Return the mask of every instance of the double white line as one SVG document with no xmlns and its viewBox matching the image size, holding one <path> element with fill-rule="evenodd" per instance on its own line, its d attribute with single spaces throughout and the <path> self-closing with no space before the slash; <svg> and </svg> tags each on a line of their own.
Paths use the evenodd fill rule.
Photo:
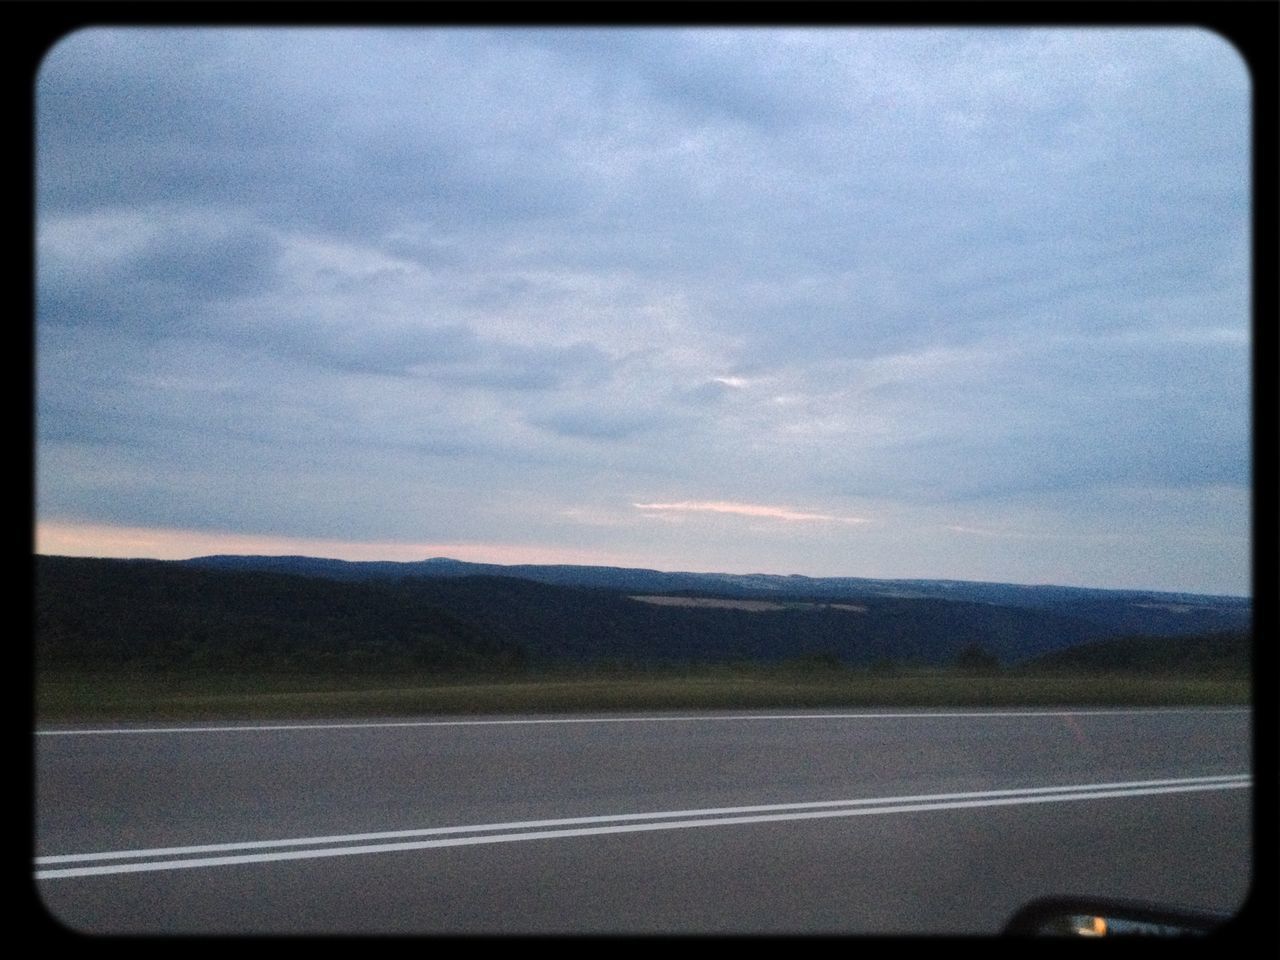
<svg viewBox="0 0 1280 960">
<path fill-rule="evenodd" d="M 1250 775 L 1234 775 L 1001 790 L 730 807 L 509 822 L 329 836 L 45 856 L 36 858 L 36 880 L 221 866 L 535 840 L 799 820 L 1147 796 L 1161 794 L 1250 788 Z"/>
</svg>

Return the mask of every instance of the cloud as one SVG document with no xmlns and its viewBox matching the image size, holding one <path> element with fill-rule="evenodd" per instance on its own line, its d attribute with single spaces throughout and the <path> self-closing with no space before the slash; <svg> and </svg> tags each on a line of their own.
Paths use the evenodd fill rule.
<svg viewBox="0 0 1280 960">
<path fill-rule="evenodd" d="M 837 522 L 858 524 L 869 522 L 864 518 L 839 516 L 799 511 L 785 507 L 715 501 L 682 501 L 673 503 L 633 503 L 634 507 L 641 510 L 663 512 L 706 512 L 732 514 L 750 517 L 803 522 Z"/>
<path fill-rule="evenodd" d="M 577 408 L 560 410 L 530 418 L 530 423 L 560 436 L 600 441 L 623 441 L 658 428 L 663 422 L 655 412 L 610 411 L 590 408 Z"/>
<path fill-rule="evenodd" d="M 267 230 L 252 227 L 202 229 L 195 227 L 184 227 L 152 237 L 142 251 L 120 267 L 112 280 L 124 284 L 158 285 L 181 290 L 184 295 L 193 299 L 219 299 L 230 296 L 242 296 L 262 292 L 270 286 L 274 277 L 274 268 L 279 256 L 279 244 Z"/>
<path fill-rule="evenodd" d="M 85 326 L 114 326 L 162 336 L 171 331 L 196 327 L 208 317 L 207 306 L 263 294 L 275 285 L 282 246 L 271 231 L 231 216 L 210 213 L 151 210 L 102 212 L 49 218 L 38 242 L 37 311 L 41 322 Z"/>
</svg>

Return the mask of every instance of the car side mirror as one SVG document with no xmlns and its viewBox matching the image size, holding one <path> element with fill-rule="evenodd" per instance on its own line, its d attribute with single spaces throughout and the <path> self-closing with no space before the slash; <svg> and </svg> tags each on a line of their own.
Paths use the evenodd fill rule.
<svg viewBox="0 0 1280 960">
<path fill-rule="evenodd" d="M 1104 898 L 1051 897 L 1036 900 L 1024 906 L 1011 918 L 1003 931 L 1008 936 L 1152 936 L 1169 937 L 1205 935 L 1232 918 L 1226 914 L 1144 903 Z"/>
</svg>

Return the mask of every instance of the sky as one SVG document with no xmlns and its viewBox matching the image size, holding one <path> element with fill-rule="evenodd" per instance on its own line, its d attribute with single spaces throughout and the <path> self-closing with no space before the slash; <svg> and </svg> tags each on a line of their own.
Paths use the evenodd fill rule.
<svg viewBox="0 0 1280 960">
<path fill-rule="evenodd" d="M 87 29 L 61 39 L 36 76 L 35 546 L 41 554 L 178 558 L 226 552 L 404 560 L 439 556 L 500 563 L 582 563 L 697 571 L 1000 581 L 1248 595 L 1250 590 L 1250 78 L 1227 41 L 1197 28 L 664 29 Z"/>
</svg>

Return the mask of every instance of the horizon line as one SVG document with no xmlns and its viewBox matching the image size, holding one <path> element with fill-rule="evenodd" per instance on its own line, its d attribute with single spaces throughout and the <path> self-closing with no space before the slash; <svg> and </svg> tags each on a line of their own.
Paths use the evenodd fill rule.
<svg viewBox="0 0 1280 960">
<path fill-rule="evenodd" d="M 1031 583 L 1011 581 L 966 579 L 954 577 L 879 577 L 850 574 L 830 574 L 818 575 L 756 571 L 741 573 L 723 570 L 668 569 L 653 566 L 606 563 L 522 562 L 506 563 L 490 560 L 470 560 L 441 555 L 418 557 L 409 559 L 369 558 L 357 559 L 299 553 L 210 553 L 173 557 L 130 556 L 51 552 L 37 548 L 33 555 L 59 559 L 114 560 L 169 563 L 180 563 L 221 558 L 248 559 L 307 560 L 352 564 L 374 563 L 412 565 L 441 561 L 479 566 L 516 567 L 561 567 L 609 568 L 676 576 L 683 575 L 714 577 L 800 579 L 816 581 L 831 580 L 849 580 L 888 584 L 947 584 L 997 586 L 1025 589 L 1058 589 L 1101 592 L 1188 596 L 1253 601 L 1253 595 L 1177 589 L 1116 586 L 1103 586 L 1045 582 Z"/>
</svg>

